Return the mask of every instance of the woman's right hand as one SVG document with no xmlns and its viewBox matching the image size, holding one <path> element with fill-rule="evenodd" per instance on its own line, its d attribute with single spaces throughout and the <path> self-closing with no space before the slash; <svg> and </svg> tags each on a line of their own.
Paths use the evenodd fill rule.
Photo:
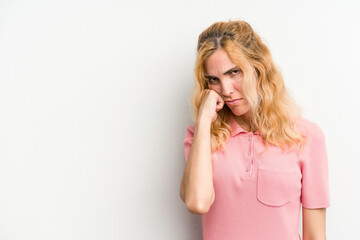
<svg viewBox="0 0 360 240">
<path fill-rule="evenodd" d="M 216 91 L 208 89 L 205 89 L 202 94 L 200 102 L 201 101 L 198 115 L 198 119 L 209 118 L 211 121 L 211 123 L 215 121 L 217 117 L 217 112 L 222 109 L 225 103 L 223 99 Z"/>
</svg>

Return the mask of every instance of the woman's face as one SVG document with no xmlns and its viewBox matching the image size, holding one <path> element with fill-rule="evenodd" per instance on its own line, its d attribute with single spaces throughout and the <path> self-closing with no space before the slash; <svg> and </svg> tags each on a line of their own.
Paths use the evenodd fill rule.
<svg viewBox="0 0 360 240">
<path fill-rule="evenodd" d="M 209 89 L 216 91 L 224 100 L 226 105 L 230 108 L 234 115 L 238 116 L 242 116 L 249 112 L 250 106 L 247 101 L 243 97 L 242 86 L 243 74 L 241 70 L 231 61 L 228 54 L 223 49 L 219 49 L 209 56 L 205 62 L 205 74 L 208 84 Z M 236 99 L 241 99 L 232 103 L 227 101 L 235 100 Z"/>
</svg>

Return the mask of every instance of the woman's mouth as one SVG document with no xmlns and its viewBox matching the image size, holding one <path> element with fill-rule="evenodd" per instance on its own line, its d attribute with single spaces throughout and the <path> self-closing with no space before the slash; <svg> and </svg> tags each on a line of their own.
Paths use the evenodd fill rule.
<svg viewBox="0 0 360 240">
<path fill-rule="evenodd" d="M 241 99 L 237 99 L 232 101 L 226 101 L 226 104 L 230 106 L 236 105 L 238 103 L 242 100 L 243 100 L 243 98 L 239 98 Z"/>
</svg>

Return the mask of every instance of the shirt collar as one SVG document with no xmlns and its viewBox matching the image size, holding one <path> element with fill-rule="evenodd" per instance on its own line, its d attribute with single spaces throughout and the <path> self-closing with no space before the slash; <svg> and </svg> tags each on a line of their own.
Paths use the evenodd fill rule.
<svg viewBox="0 0 360 240">
<path fill-rule="evenodd" d="M 250 133 L 246 131 L 236 122 L 236 121 L 232 115 L 229 118 L 229 125 L 231 126 L 232 130 L 231 137 L 232 137 L 238 134 L 243 132 L 246 133 Z M 256 135 L 261 135 L 259 131 L 258 130 L 254 132 L 252 133 Z"/>
</svg>

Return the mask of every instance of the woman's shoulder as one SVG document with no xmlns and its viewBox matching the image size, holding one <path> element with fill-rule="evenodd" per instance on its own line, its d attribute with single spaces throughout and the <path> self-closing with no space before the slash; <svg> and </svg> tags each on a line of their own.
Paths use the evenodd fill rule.
<svg viewBox="0 0 360 240">
<path fill-rule="evenodd" d="M 322 130 L 319 125 L 315 122 L 304 117 L 299 117 L 295 120 L 295 124 L 297 128 L 300 132 L 301 134 L 310 135 L 314 135 L 323 134 Z"/>
<path fill-rule="evenodd" d="M 187 132 L 194 133 L 195 129 L 195 123 L 189 125 L 188 124 L 186 128 Z"/>
<path fill-rule="evenodd" d="M 191 143 L 192 141 L 193 136 L 194 138 L 195 127 L 195 123 L 191 125 L 187 125 L 186 129 L 186 133 L 184 141 L 184 143 L 187 142 Z"/>
</svg>

